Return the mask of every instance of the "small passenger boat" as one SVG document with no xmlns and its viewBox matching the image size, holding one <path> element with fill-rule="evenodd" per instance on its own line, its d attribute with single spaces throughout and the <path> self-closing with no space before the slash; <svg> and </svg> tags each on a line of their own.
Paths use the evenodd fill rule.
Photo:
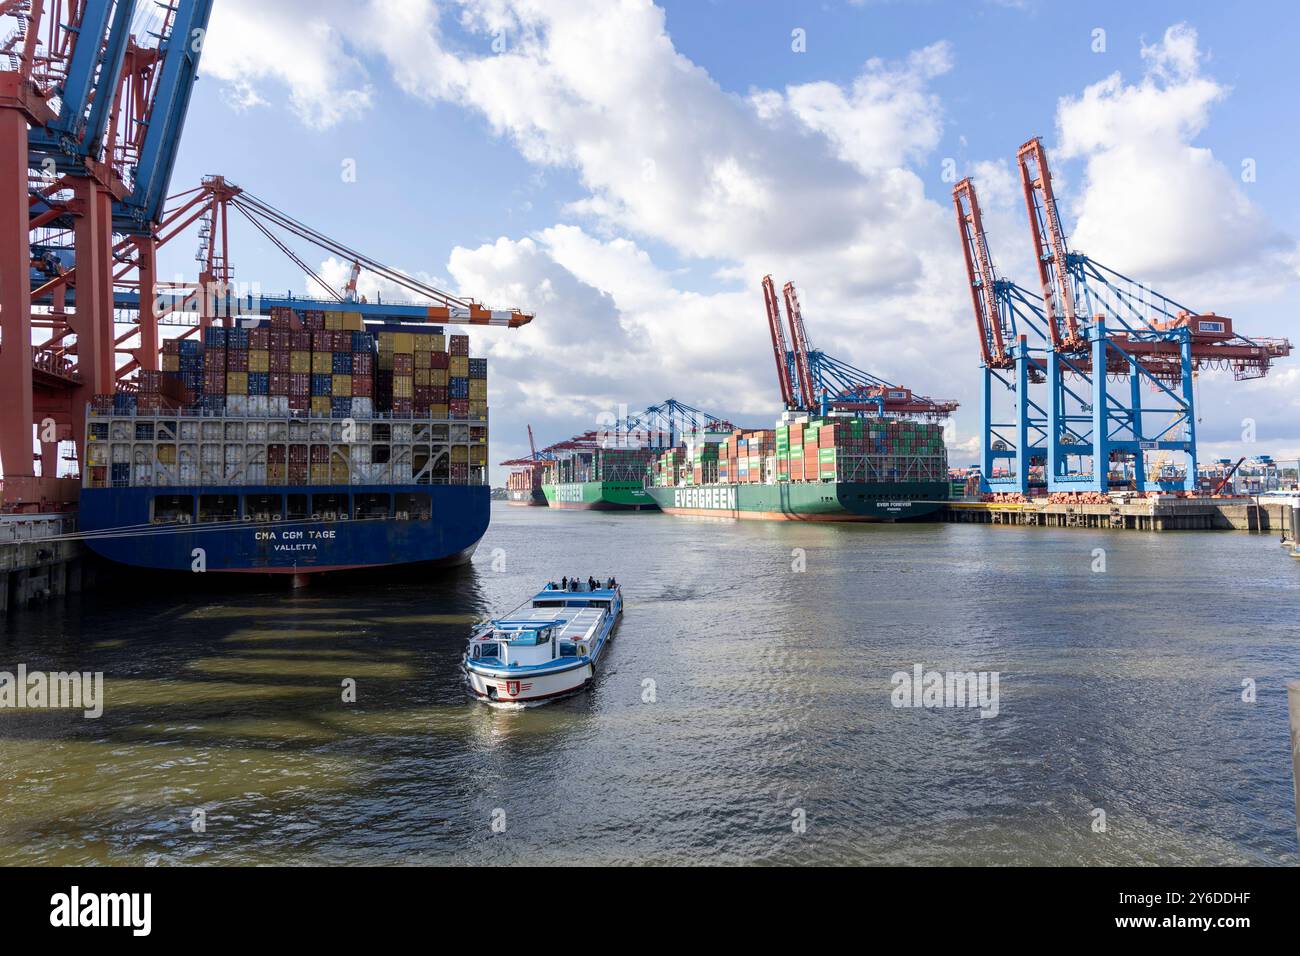
<svg viewBox="0 0 1300 956">
<path fill-rule="evenodd" d="M 623 609 L 621 586 L 612 577 L 605 582 L 552 582 L 506 616 L 475 627 L 462 664 L 471 690 L 480 700 L 493 705 L 525 705 L 552 699 L 579 691 L 594 678 L 598 663 L 611 639 Z"/>
</svg>

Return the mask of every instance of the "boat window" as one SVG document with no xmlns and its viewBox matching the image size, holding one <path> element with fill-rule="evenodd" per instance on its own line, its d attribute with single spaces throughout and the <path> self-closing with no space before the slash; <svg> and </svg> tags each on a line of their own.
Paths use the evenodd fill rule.
<svg viewBox="0 0 1300 956">
<path fill-rule="evenodd" d="M 494 643 L 483 643 L 475 646 L 473 655 L 475 659 L 484 658 L 495 658 L 500 657 L 500 649 L 498 644 Z"/>
<path fill-rule="evenodd" d="M 577 657 L 576 645 L 572 642 L 566 641 L 561 641 L 559 645 L 559 657 Z"/>
<path fill-rule="evenodd" d="M 348 496 L 344 494 L 312 494 L 312 501 L 313 517 L 319 516 L 325 520 L 337 520 L 340 516 L 346 520 L 348 513 Z"/>
<path fill-rule="evenodd" d="M 308 518 L 310 513 L 308 509 L 308 496 L 304 494 L 291 494 L 287 496 L 287 509 L 286 513 L 289 520 L 298 520 Z"/>
<path fill-rule="evenodd" d="M 430 519 L 432 514 L 431 499 L 430 495 L 426 493 L 398 493 L 396 497 L 396 511 L 400 517 L 404 514 L 408 520 L 415 520 L 426 521 Z"/>
</svg>

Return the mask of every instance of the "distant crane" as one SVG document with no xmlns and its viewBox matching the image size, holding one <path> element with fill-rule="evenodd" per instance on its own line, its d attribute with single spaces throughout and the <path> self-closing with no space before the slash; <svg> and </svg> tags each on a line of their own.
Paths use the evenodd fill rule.
<svg viewBox="0 0 1300 956">
<path fill-rule="evenodd" d="M 942 418 L 951 414 L 959 405 L 954 401 L 933 399 L 913 393 L 911 389 L 887 381 L 810 347 L 798 297 L 793 281 L 784 285 L 783 294 L 790 334 L 789 348 L 782 332 L 779 309 L 772 276 L 763 277 L 762 284 L 770 334 L 783 404 L 787 410 L 825 414 L 831 410 L 873 412 L 877 414 Z"/>
</svg>

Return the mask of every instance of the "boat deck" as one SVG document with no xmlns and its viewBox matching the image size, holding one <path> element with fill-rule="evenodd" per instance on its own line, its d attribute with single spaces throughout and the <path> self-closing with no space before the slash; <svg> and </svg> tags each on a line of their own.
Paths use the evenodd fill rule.
<svg viewBox="0 0 1300 956">
<path fill-rule="evenodd" d="M 576 641 L 588 638 L 595 629 L 606 612 L 605 608 L 593 607 L 570 608 L 562 607 L 549 607 L 545 608 L 524 608 L 511 614 L 509 618 L 510 623 L 523 622 L 548 622 L 562 619 L 565 623 L 558 630 L 557 639 L 562 640 Z"/>
</svg>

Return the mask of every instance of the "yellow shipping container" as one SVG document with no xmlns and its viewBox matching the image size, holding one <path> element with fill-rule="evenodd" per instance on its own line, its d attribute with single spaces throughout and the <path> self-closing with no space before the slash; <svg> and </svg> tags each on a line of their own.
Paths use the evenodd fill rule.
<svg viewBox="0 0 1300 956">
<path fill-rule="evenodd" d="M 468 397 L 471 402 L 478 401 L 486 401 L 487 397 L 487 384 L 485 379 L 470 379 L 468 382 Z"/>
<path fill-rule="evenodd" d="M 310 373 L 312 365 L 312 352 L 304 350 L 295 350 L 290 353 L 290 371 L 293 373 Z"/>
<path fill-rule="evenodd" d="M 342 330 L 342 316 L 338 313 L 326 313 L 325 318 L 325 330 Z"/>
<path fill-rule="evenodd" d="M 415 386 L 427 386 L 431 384 L 430 374 L 431 370 L 427 368 L 421 368 L 417 367 L 414 371 L 413 380 Z"/>
<path fill-rule="evenodd" d="M 414 333 L 404 332 L 393 333 L 393 352 L 403 354 L 411 354 L 414 350 Z"/>
<path fill-rule="evenodd" d="M 248 371 L 253 372 L 269 372 L 269 351 L 263 350 L 250 350 L 248 354 Z"/>
<path fill-rule="evenodd" d="M 470 462 L 476 464 L 486 464 L 487 449 L 486 446 L 474 446 L 470 448 Z"/>
<path fill-rule="evenodd" d="M 334 374 L 332 384 L 332 395 L 335 397 L 351 397 L 352 393 L 352 376 L 349 374 Z"/>
<path fill-rule="evenodd" d="M 318 414 L 322 413 L 329 414 L 331 410 L 331 398 L 328 396 L 313 396 L 311 399 L 311 411 Z"/>
<path fill-rule="evenodd" d="M 451 461 L 454 463 L 462 463 L 467 462 L 468 450 L 464 445 L 451 445 Z"/>
<path fill-rule="evenodd" d="M 248 395 L 248 372 L 228 372 L 226 375 L 226 393 L 229 395 Z"/>
<path fill-rule="evenodd" d="M 314 463 L 310 465 L 310 479 L 312 484 L 330 484 L 330 465 L 323 463 Z"/>
<path fill-rule="evenodd" d="M 312 351 L 312 355 L 311 370 L 312 374 L 333 374 L 333 352 Z"/>
<path fill-rule="evenodd" d="M 378 368 L 384 370 L 392 370 L 394 366 L 394 353 L 390 351 L 386 352 L 380 351 L 378 358 Z"/>
<path fill-rule="evenodd" d="M 89 443 L 88 456 L 89 464 L 94 465 L 104 465 L 108 464 L 108 448 L 107 444 L 99 442 Z"/>
<path fill-rule="evenodd" d="M 413 381 L 412 376 L 406 375 L 394 375 L 393 380 L 393 391 L 394 397 L 403 398 L 413 398 Z"/>
<path fill-rule="evenodd" d="M 470 401 L 468 404 L 468 413 L 471 418 L 479 419 L 487 417 L 487 402 L 478 401 Z"/>
<path fill-rule="evenodd" d="M 436 352 L 442 352 L 446 351 L 446 338 L 444 334 L 439 333 L 430 336 L 431 342 L 431 351 Z"/>
<path fill-rule="evenodd" d="M 434 404 L 430 405 L 430 417 L 434 419 L 447 419 L 449 415 L 449 405 L 445 404 Z"/>
<path fill-rule="evenodd" d="M 364 331 L 364 324 L 361 312 L 343 312 L 341 328 L 348 331 Z"/>
<path fill-rule="evenodd" d="M 177 451 L 175 444 L 160 444 L 157 448 L 157 458 L 160 463 L 167 464 L 175 464 Z"/>
<path fill-rule="evenodd" d="M 431 368 L 432 364 L 432 352 L 417 350 L 414 354 L 414 368 L 418 370 Z"/>
<path fill-rule="evenodd" d="M 161 357 L 161 370 L 167 372 L 178 372 L 180 367 L 179 362 L 180 356 L 173 354 L 163 354 Z"/>
<path fill-rule="evenodd" d="M 430 385 L 437 386 L 446 387 L 448 383 L 448 369 L 430 369 Z"/>
<path fill-rule="evenodd" d="M 468 356 L 456 356 L 454 355 L 449 357 L 449 373 L 451 377 L 458 377 L 463 378 L 468 377 Z"/>
<path fill-rule="evenodd" d="M 413 333 L 413 351 L 416 353 L 430 353 L 432 350 L 432 336 L 427 333 Z"/>
</svg>

